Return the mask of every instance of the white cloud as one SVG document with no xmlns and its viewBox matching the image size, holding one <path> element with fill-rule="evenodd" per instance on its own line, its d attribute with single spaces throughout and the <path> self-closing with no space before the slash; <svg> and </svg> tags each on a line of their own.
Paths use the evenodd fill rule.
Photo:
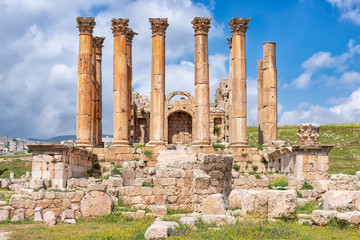
<svg viewBox="0 0 360 240">
<path fill-rule="evenodd" d="M 338 8 L 340 11 L 342 20 L 343 19 L 345 19 L 353 21 L 355 24 L 360 25 L 360 1 L 358 0 L 327 0 L 332 6 Z"/>
<path fill-rule="evenodd" d="M 352 92 L 348 98 L 339 100 L 341 103 L 332 107 L 328 108 L 317 105 L 312 105 L 305 103 L 301 104 L 295 109 L 291 111 L 287 111 L 282 114 L 280 118 L 279 125 L 294 125 L 302 123 L 309 122 L 320 124 L 343 123 L 350 123 L 359 122 L 360 116 L 360 88 Z M 335 101 L 333 98 L 332 100 L 334 103 Z"/>
</svg>

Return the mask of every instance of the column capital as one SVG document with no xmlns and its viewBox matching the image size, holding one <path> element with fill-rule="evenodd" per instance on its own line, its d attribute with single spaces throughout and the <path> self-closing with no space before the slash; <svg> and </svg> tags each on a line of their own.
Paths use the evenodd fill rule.
<svg viewBox="0 0 360 240">
<path fill-rule="evenodd" d="M 76 18 L 77 22 L 77 28 L 79 28 L 80 35 L 81 34 L 83 34 L 92 35 L 93 31 L 93 29 L 96 23 L 95 22 L 95 18 L 93 17 L 78 17 Z"/>
<path fill-rule="evenodd" d="M 193 27 L 195 31 L 195 35 L 201 34 L 208 35 L 208 32 L 211 27 L 210 24 L 211 19 L 212 21 L 212 17 L 208 18 L 204 17 L 195 17 L 192 21 Z"/>
<path fill-rule="evenodd" d="M 116 18 L 112 18 L 112 29 L 111 27 L 114 36 L 119 35 L 126 35 L 128 30 L 128 27 L 129 19 Z"/>
<path fill-rule="evenodd" d="M 156 36 L 157 35 L 161 36 L 165 36 L 165 32 L 167 28 L 169 25 L 167 21 L 169 20 L 166 18 L 149 18 L 149 22 L 151 23 L 152 36 Z"/>
<path fill-rule="evenodd" d="M 135 32 L 130 28 L 129 27 L 126 34 L 127 38 L 127 43 L 128 45 L 132 45 L 132 41 L 134 36 L 139 34 Z"/>
<path fill-rule="evenodd" d="M 93 45 L 96 49 L 101 50 L 103 46 L 103 43 L 105 39 L 105 37 L 99 37 L 95 36 L 97 37 L 93 37 Z"/>
<path fill-rule="evenodd" d="M 227 37 L 229 47 L 231 50 L 232 46 L 232 37 L 228 38 Z"/>
<path fill-rule="evenodd" d="M 240 34 L 245 35 L 246 32 L 248 28 L 248 24 L 251 18 L 232 18 L 228 23 L 230 26 L 232 34 Z"/>
</svg>

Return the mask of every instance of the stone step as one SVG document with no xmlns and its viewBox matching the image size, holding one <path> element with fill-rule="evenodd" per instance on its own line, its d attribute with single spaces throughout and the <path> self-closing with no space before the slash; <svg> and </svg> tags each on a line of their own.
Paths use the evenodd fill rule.
<svg viewBox="0 0 360 240">
<path fill-rule="evenodd" d="M 196 152 L 189 150 L 167 150 L 165 151 L 160 151 L 157 160 L 157 164 L 158 166 L 162 166 L 166 165 L 167 162 L 178 160 L 190 161 L 193 160 L 195 161 L 197 159 Z"/>
</svg>

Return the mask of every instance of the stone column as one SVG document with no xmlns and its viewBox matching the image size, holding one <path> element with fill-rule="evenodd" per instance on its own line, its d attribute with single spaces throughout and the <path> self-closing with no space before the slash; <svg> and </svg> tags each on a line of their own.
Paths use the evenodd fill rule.
<svg viewBox="0 0 360 240">
<path fill-rule="evenodd" d="M 97 90 L 98 88 L 96 78 L 96 56 L 95 51 L 94 38 L 93 37 L 92 50 L 92 66 L 91 93 L 91 141 L 93 146 L 96 146 L 97 136 L 97 130 L 98 132 L 97 125 L 97 115 L 98 111 L 97 98 Z"/>
<path fill-rule="evenodd" d="M 165 145 L 164 138 L 164 128 L 165 106 L 165 32 L 168 26 L 167 18 L 149 18 L 149 22 L 151 23 L 152 35 L 152 47 L 151 70 L 151 89 L 150 112 L 150 140 L 148 145 Z"/>
<path fill-rule="evenodd" d="M 232 49 L 232 38 L 227 38 L 230 52 L 229 57 L 229 78 L 228 82 L 229 86 L 229 90 L 228 109 L 227 108 L 228 115 L 228 120 L 227 124 L 229 127 L 228 137 L 229 136 L 228 142 L 231 142 L 231 138 L 232 126 L 231 122 L 232 116 L 231 106 L 232 104 L 232 77 L 233 71 L 232 56 L 233 58 Z"/>
<path fill-rule="evenodd" d="M 258 103 L 258 145 L 262 145 L 263 143 L 263 120 L 262 116 L 263 104 L 263 60 L 258 60 L 257 65 L 257 83 Z"/>
<path fill-rule="evenodd" d="M 92 77 L 92 38 L 93 29 L 95 25 L 95 21 L 93 17 L 77 17 L 77 28 L 79 28 L 79 47 L 78 70 L 77 95 L 77 110 L 76 127 L 76 131 L 77 139 L 75 145 L 81 147 L 92 147 L 91 136 L 91 99 Z"/>
<path fill-rule="evenodd" d="M 250 18 L 233 18 L 229 23 L 232 33 L 232 49 L 233 57 L 232 62 L 233 66 L 232 91 L 232 126 L 231 147 L 248 147 L 247 138 L 247 123 L 246 94 L 246 65 L 245 42 L 245 34 L 247 30 Z"/>
<path fill-rule="evenodd" d="M 266 144 L 273 141 L 277 141 L 277 79 L 276 58 L 276 54 L 275 50 L 276 44 L 273 42 L 265 42 L 263 45 L 263 107 L 262 111 L 263 131 L 263 140 L 264 144 Z"/>
<path fill-rule="evenodd" d="M 210 110 L 209 87 L 209 74 L 208 51 L 208 32 L 210 28 L 210 22 L 212 18 L 195 17 L 192 22 L 195 33 L 195 130 L 193 138 L 194 140 L 193 145 L 198 146 L 205 145 L 209 145 L 210 131 L 209 133 L 210 125 Z"/>
<path fill-rule="evenodd" d="M 114 39 L 113 69 L 113 127 L 113 147 L 125 147 L 129 146 L 128 135 L 128 108 L 129 106 L 128 101 L 129 99 L 127 63 L 127 37 L 128 25 L 129 19 L 113 18 L 112 21 L 112 28 Z"/>
<path fill-rule="evenodd" d="M 96 146 L 102 147 L 103 146 L 102 137 L 102 53 L 103 43 L 105 39 L 105 37 L 94 37 L 93 39 L 93 43 L 95 47 L 95 52 L 96 62 L 95 66 L 96 72 L 97 92 L 96 98 L 97 102 L 96 103 L 97 108 L 96 121 L 96 133 L 97 131 L 96 140 Z"/>
<path fill-rule="evenodd" d="M 129 28 L 127 32 L 127 62 L 128 82 L 128 91 L 129 89 L 128 95 L 129 99 L 128 100 L 128 105 L 129 103 L 128 109 L 129 131 L 129 139 L 130 139 L 132 134 L 134 135 L 133 131 L 135 131 L 130 127 L 133 126 L 134 126 L 133 115 L 132 94 L 132 41 L 134 36 L 138 34 L 133 31 L 133 30 Z"/>
</svg>

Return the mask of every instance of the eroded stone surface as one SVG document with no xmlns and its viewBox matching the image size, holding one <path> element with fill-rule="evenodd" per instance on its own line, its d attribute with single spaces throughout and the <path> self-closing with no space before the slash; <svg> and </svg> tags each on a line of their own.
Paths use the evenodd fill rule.
<svg viewBox="0 0 360 240">
<path fill-rule="evenodd" d="M 230 207 L 228 198 L 222 194 L 214 194 L 207 197 L 202 204 L 201 209 L 201 213 L 205 215 L 224 215 L 229 210 L 229 206 Z"/>
<path fill-rule="evenodd" d="M 81 205 L 80 206 L 81 212 L 84 217 L 91 217 L 107 215 L 111 213 L 113 206 L 113 202 L 110 196 L 107 194 L 103 192 L 99 191 L 94 191 L 87 193 L 81 201 Z"/>
</svg>

